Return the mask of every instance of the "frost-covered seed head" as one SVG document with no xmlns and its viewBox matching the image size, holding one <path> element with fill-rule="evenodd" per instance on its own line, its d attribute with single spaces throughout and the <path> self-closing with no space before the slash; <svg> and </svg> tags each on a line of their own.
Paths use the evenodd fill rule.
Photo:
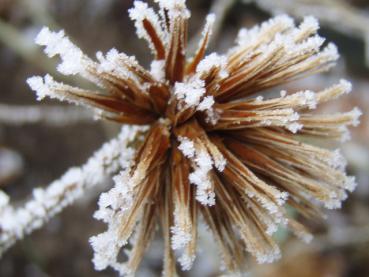
<svg viewBox="0 0 369 277">
<path fill-rule="evenodd" d="M 324 47 L 325 39 L 316 34 L 320 26 L 315 18 L 306 16 L 299 26 L 287 15 L 278 16 L 250 29 L 242 29 L 238 34 L 236 45 L 225 54 L 207 53 L 216 16 L 211 14 L 207 17 L 197 49 L 192 58 L 187 51 L 187 26 L 190 15 L 185 0 L 155 0 L 159 8 L 159 12 L 142 1 L 135 1 L 128 14 L 134 22 L 139 37 L 147 41 L 154 57 L 149 70 L 140 65 L 135 57 L 130 57 L 114 48 L 106 53 L 97 52 L 96 61 L 89 58 L 66 37 L 64 31 L 54 32 L 45 27 L 36 38 L 36 43 L 45 47 L 46 54 L 51 57 L 58 55 L 62 61 L 57 70 L 64 74 L 79 74 L 95 85 L 96 90 L 86 90 L 54 81 L 51 76 L 29 78 L 27 82 L 39 100 L 47 97 L 92 107 L 100 118 L 123 124 L 144 126 L 139 139 L 123 126 L 123 137 L 103 148 L 104 155 L 96 155 L 81 168 L 72 169 L 48 189 L 36 189 L 31 200 L 19 211 L 10 206 L 6 194 L 0 194 L 1 231 L 0 245 L 5 247 L 42 225 L 46 220 L 83 195 L 86 185 L 99 183 L 107 173 L 114 174 L 114 186 L 100 195 L 94 217 L 107 224 L 106 231 L 90 239 L 94 254 L 93 262 L 97 271 L 110 267 L 120 274 L 129 276 L 134 274 L 156 230 L 161 229 L 164 237 L 164 276 L 175 276 L 175 255 L 183 270 L 189 270 L 194 262 L 197 248 L 197 223 L 203 218 L 221 249 L 225 270 L 244 273 L 245 249 L 260 263 L 271 263 L 282 255 L 271 237 L 281 224 L 305 241 L 309 241 L 311 236 L 306 228 L 292 218 L 287 211 L 286 202 L 293 201 L 296 213 L 306 214 L 305 208 L 322 217 L 316 202 L 329 209 L 339 208 L 356 185 L 355 179 L 345 173 L 346 162 L 340 153 L 313 144 L 312 137 L 322 140 L 343 140 L 349 137 L 348 126 L 357 125 L 361 112 L 356 108 L 350 112 L 334 114 L 320 114 L 313 111 L 320 105 L 351 91 L 351 84 L 344 80 L 324 90 L 281 91 L 279 95 L 266 100 L 264 91 L 271 90 L 299 77 L 329 69 L 339 57 L 336 46 L 331 43 Z M 128 256 L 124 263 L 118 258 L 122 250 Z M 124 251 L 126 243 L 131 245 L 130 251 Z"/>
</svg>

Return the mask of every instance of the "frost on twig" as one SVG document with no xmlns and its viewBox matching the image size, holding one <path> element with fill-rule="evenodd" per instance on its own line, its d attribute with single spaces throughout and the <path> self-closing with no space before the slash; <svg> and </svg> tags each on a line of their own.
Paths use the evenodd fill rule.
<svg viewBox="0 0 369 277">
<path fill-rule="evenodd" d="M 20 125 L 40 123 L 42 124 L 54 126 L 62 126 L 74 124 L 82 122 L 93 122 L 93 117 L 90 112 L 85 110 L 73 107 L 52 106 L 47 107 L 33 106 L 22 106 L 14 105 L 0 104 L 0 123 L 8 125 Z"/>
<path fill-rule="evenodd" d="M 140 129 L 136 127 L 123 127 L 121 132 L 118 137 L 103 145 L 85 164 L 80 167 L 71 168 L 59 179 L 53 182 L 47 188 L 37 188 L 33 190 L 31 199 L 17 207 L 9 203 L 9 196 L 0 190 L 0 256 L 18 240 L 29 234 L 35 230 L 40 228 L 51 218 L 62 211 L 66 207 L 72 204 L 84 195 L 85 191 L 103 183 L 106 177 L 112 175 L 121 168 L 126 168 L 132 157 L 134 150 L 128 145 L 134 140 Z"/>
</svg>

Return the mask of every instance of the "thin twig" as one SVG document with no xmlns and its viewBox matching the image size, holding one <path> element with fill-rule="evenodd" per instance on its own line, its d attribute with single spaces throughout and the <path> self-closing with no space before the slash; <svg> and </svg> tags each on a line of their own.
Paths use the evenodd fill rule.
<svg viewBox="0 0 369 277">
<path fill-rule="evenodd" d="M 47 107 L 43 107 L 35 105 L 31 106 L 5 105 L 0 103 L 0 123 L 2 124 L 19 126 L 20 125 L 41 123 L 42 124 L 54 126 L 62 126 L 74 124 L 83 122 L 93 122 L 93 118 L 92 114 L 88 110 L 80 109 L 77 107 L 51 106 Z"/>
</svg>

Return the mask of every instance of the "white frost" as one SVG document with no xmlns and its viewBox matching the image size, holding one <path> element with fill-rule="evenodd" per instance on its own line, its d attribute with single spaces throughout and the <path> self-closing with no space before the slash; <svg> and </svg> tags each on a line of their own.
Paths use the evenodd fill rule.
<svg viewBox="0 0 369 277">
<path fill-rule="evenodd" d="M 186 108 L 191 107 L 197 107 L 200 103 L 200 101 L 203 96 L 206 92 L 205 86 L 205 82 L 202 80 L 198 78 L 193 78 L 186 82 L 179 82 L 175 83 L 174 92 L 175 96 L 176 94 L 177 99 L 182 100 L 185 102 Z"/>
<path fill-rule="evenodd" d="M 38 45 L 45 46 L 45 52 L 49 57 L 53 57 L 58 55 L 62 58 L 62 63 L 58 65 L 58 70 L 62 73 L 66 75 L 74 75 L 80 73 L 84 74 L 86 66 L 86 60 L 84 55 L 82 51 L 69 40 L 65 35 L 64 31 L 54 32 L 50 31 L 50 28 L 44 27 L 37 36 L 35 41 Z"/>
<path fill-rule="evenodd" d="M 189 158 L 193 158 L 195 154 L 195 149 L 193 141 L 192 141 L 187 138 L 183 137 L 179 137 L 178 139 L 180 142 L 180 146 L 179 144 L 178 149 L 182 152 L 185 157 Z"/>
<path fill-rule="evenodd" d="M 227 77 L 229 75 L 226 69 L 227 63 L 227 57 L 225 56 L 221 56 L 216 53 L 212 53 L 204 58 L 205 59 L 201 60 L 196 69 L 196 73 L 201 76 L 201 75 L 210 73 L 213 69 L 219 69 L 219 74 L 218 72 L 219 77 L 223 79 Z"/>
<path fill-rule="evenodd" d="M 150 72 L 154 78 L 158 81 L 164 81 L 165 77 L 165 68 L 164 70 L 165 65 L 165 61 L 163 60 L 154 60 L 151 64 L 151 68 Z"/>
<path fill-rule="evenodd" d="M 189 158 L 192 163 L 193 171 L 189 176 L 190 183 L 196 185 L 197 188 L 196 193 L 196 198 L 201 204 L 211 206 L 215 204 L 215 194 L 213 190 L 213 186 L 212 181 L 209 175 L 211 170 L 215 167 L 220 171 L 224 170 L 226 163 L 226 159 L 219 153 L 215 153 L 218 155 L 209 154 L 206 148 L 200 146 L 195 143 L 187 138 L 182 137 L 178 140 L 182 143 L 179 145 L 179 149 L 183 154 L 183 155 Z"/>
</svg>

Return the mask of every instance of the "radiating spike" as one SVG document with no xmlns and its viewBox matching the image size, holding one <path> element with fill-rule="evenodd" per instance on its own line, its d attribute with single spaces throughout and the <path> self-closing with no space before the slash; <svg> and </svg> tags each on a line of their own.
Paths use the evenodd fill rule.
<svg viewBox="0 0 369 277">
<path fill-rule="evenodd" d="M 194 56 L 189 64 L 187 64 L 186 69 L 186 74 L 189 75 L 193 74 L 195 72 L 198 65 L 205 55 L 206 50 L 211 36 L 212 34 L 212 30 L 215 20 L 216 19 L 214 14 L 209 14 L 206 19 L 206 21 L 202 35 L 201 39 L 199 42 L 198 48 L 195 53 Z"/>
</svg>

